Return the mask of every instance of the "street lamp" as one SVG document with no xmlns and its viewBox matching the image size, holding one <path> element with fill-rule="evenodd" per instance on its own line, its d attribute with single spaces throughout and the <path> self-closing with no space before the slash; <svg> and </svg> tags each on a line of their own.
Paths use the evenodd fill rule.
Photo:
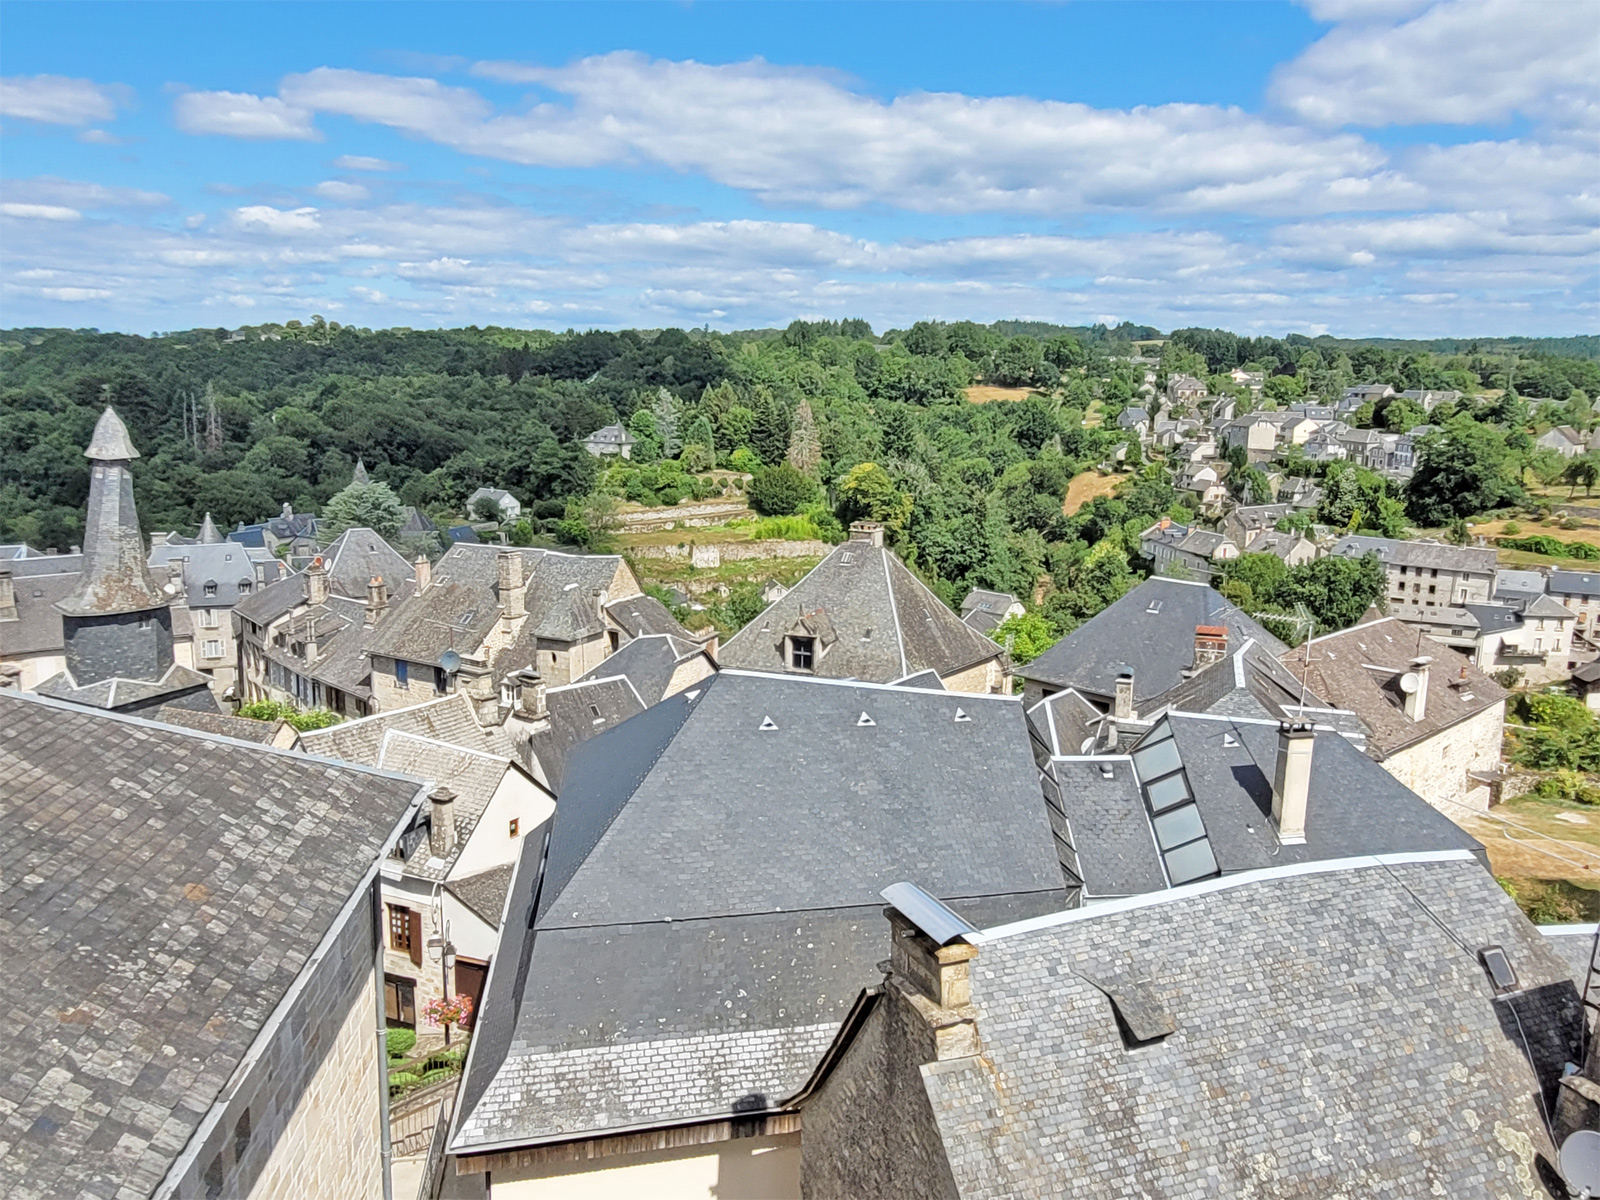
<svg viewBox="0 0 1600 1200">
<path fill-rule="evenodd" d="M 451 978 L 456 962 L 456 951 L 454 945 L 448 938 L 444 941 L 442 956 L 443 996 L 447 1002 L 451 997 Z M 444 1040 L 447 1047 L 450 1043 L 450 1024 L 444 1023 Z"/>
</svg>

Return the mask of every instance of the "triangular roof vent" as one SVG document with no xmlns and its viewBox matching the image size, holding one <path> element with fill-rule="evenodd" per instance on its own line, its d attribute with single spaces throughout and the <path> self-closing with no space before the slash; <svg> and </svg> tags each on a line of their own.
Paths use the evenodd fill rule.
<svg viewBox="0 0 1600 1200">
<path fill-rule="evenodd" d="M 759 728 L 760 731 L 770 731 L 779 729 L 777 725 L 770 716 L 765 716 Z"/>
<path fill-rule="evenodd" d="M 971 718 L 963 709 L 958 707 L 955 714 L 954 720 L 959 723 L 962 722 L 970 722 Z"/>
<path fill-rule="evenodd" d="M 875 721 L 863 710 L 857 722 L 857 727 L 875 726 Z"/>
</svg>

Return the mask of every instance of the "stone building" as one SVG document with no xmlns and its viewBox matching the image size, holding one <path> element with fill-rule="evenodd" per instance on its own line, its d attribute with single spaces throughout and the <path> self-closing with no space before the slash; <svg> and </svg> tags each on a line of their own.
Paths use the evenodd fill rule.
<svg viewBox="0 0 1600 1200">
<path fill-rule="evenodd" d="M 493 1197 L 623 1194 L 664 1198 L 717 1196 L 799 1197 L 799 1129 L 783 1101 L 803 1086 L 862 988 L 875 984 L 882 952 L 873 917 L 881 884 L 920 863 L 931 890 L 1000 922 L 1056 910 L 1066 897 L 1016 699 L 725 670 L 581 745 L 569 757 L 547 852 L 527 847 L 512 885 L 511 912 L 534 911 L 533 922 L 508 923 L 468 1063 L 451 1140 L 458 1186 L 488 1178 Z"/>
<path fill-rule="evenodd" d="M 988 635 L 1007 619 L 1024 615 L 1027 609 L 1015 595 L 984 589 L 972 588 L 962 602 L 960 612 L 962 622 L 982 634 Z"/>
<path fill-rule="evenodd" d="M 148 571 L 132 488 L 131 461 L 139 456 L 121 419 L 108 406 L 98 420 L 85 457 L 92 461 L 82 566 L 69 591 L 53 604 L 61 616 L 63 670 L 35 684 L 40 694 L 112 711 L 149 712 L 166 705 L 216 710 L 216 702 L 207 689 L 210 679 L 177 661 L 172 595 L 162 589 Z M 9 586 L 15 603 L 15 577 Z"/>
<path fill-rule="evenodd" d="M 723 667 L 889 683 L 931 669 L 948 691 L 1010 694 L 1012 667 L 1003 648 L 967 625 L 914 576 L 884 543 L 882 526 L 870 521 L 853 524 L 849 540 L 833 549 L 815 568 L 723 645 L 716 656 Z"/>
<path fill-rule="evenodd" d="M 1400 620 L 1436 629 L 1449 629 L 1462 623 L 1458 619 L 1465 605 L 1491 603 L 1497 560 L 1494 549 L 1459 547 L 1431 541 L 1410 541 L 1350 534 L 1338 540 L 1329 553 L 1334 556 L 1357 558 L 1374 553 L 1385 569 L 1387 612 Z"/>
<path fill-rule="evenodd" d="M 630 459 L 635 439 L 621 424 L 614 424 L 599 429 L 584 438 L 581 443 L 589 454 L 597 457 L 618 456 L 624 459 Z"/>
<path fill-rule="evenodd" d="M 1181 524 L 1164 515 L 1159 521 L 1140 534 L 1140 554 L 1151 560 L 1157 573 L 1193 576 L 1201 580 L 1209 580 L 1222 564 L 1240 556 L 1240 547 L 1228 535 Z"/>
<path fill-rule="evenodd" d="M 345 531 L 301 572 L 278 581 L 238 601 L 234 611 L 239 652 L 238 685 L 243 700 L 273 700 L 303 708 L 326 708 L 345 717 L 366 716 L 377 709 L 367 645 L 397 606 L 414 591 L 418 570 L 426 574 L 426 558 L 411 566 L 372 529 L 354 528 Z"/>
<path fill-rule="evenodd" d="M 815 1074 L 793 1100 L 803 1124 L 802 1187 L 807 1200 L 1009 1200 L 1014 1197 L 1317 1196 L 1534 1195 L 1556 1151 L 1545 1121 L 1567 1062 L 1580 1061 L 1584 1009 L 1565 965 L 1471 854 L 1463 851 L 1263 869 L 1204 884 L 1007 925 L 976 928 L 959 904 L 947 908 L 904 883 L 892 889 L 878 945 L 889 958 L 883 983 L 862 991 Z"/>
<path fill-rule="evenodd" d="M 66 554 L 20 554 L 0 559 L 0 686 L 32 690 L 37 684 L 66 670 L 63 618 L 56 604 L 74 591 L 85 560 L 81 552 Z"/>
<path fill-rule="evenodd" d="M 1500 769 L 1507 692 L 1464 657 L 1391 616 L 1312 639 L 1279 657 L 1288 670 L 1331 704 L 1355 713 L 1368 732 L 1367 751 L 1402 783 L 1453 818 L 1489 808 Z"/>
<path fill-rule="evenodd" d="M 0 692 L 0 788 L 27 819 L 0 822 L 0 858 L 24 866 L 9 878 L 0 949 L 11 1032 L 0 1046 L 0 1077 L 7 1081 L 0 1191 L 13 1200 L 53 1200 L 61 1196 L 292 1197 L 310 1200 L 379 1200 L 388 1194 L 382 1150 L 387 1123 L 378 968 L 381 861 L 416 822 L 425 792 L 415 780 L 14 692 Z"/>
</svg>

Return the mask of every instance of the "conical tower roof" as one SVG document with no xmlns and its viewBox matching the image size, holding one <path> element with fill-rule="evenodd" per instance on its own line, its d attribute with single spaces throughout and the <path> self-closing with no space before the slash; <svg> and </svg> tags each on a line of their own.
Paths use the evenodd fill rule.
<svg viewBox="0 0 1600 1200">
<path fill-rule="evenodd" d="M 198 534 L 198 541 L 202 544 L 220 544 L 224 539 L 213 519 L 212 514 L 207 510 Z"/>
<path fill-rule="evenodd" d="M 362 460 L 359 456 L 353 473 L 352 484 L 356 484 L 365 485 L 370 483 L 370 478 Z"/>
<path fill-rule="evenodd" d="M 139 456 L 121 419 L 108 407 L 99 419 L 85 456 L 93 461 L 83 550 L 84 568 L 73 592 L 57 604 L 58 609 L 69 616 L 108 615 L 143 611 L 167 606 L 169 598 L 158 588 L 148 570 L 146 553 L 135 507 L 129 461 Z"/>
</svg>

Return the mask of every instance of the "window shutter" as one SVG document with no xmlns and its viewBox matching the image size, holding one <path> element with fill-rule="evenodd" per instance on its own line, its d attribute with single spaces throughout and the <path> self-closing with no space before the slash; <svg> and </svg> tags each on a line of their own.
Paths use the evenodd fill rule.
<svg viewBox="0 0 1600 1200">
<path fill-rule="evenodd" d="M 408 910 L 409 932 L 409 951 L 412 962 L 420 967 L 422 963 L 422 954 L 423 946 L 421 913 L 417 910 Z"/>
</svg>

